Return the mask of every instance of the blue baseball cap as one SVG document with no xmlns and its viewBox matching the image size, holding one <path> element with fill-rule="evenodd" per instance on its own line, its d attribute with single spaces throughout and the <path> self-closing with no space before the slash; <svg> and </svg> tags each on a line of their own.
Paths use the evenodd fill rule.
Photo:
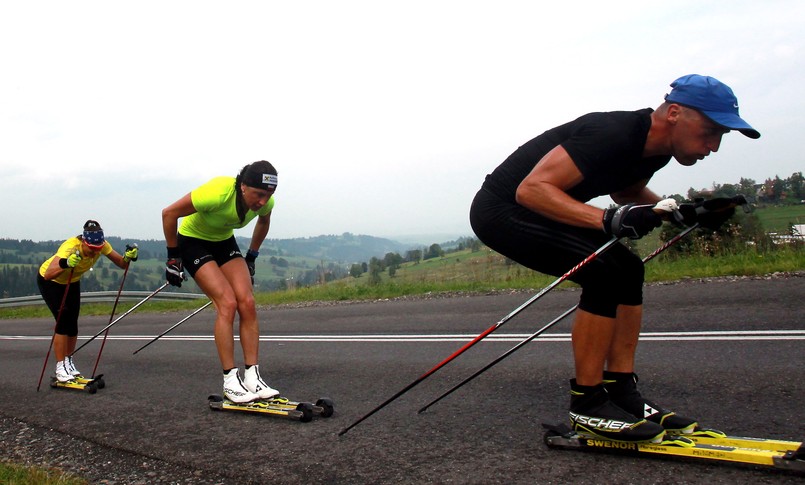
<svg viewBox="0 0 805 485">
<path fill-rule="evenodd" d="M 730 87 L 712 77 L 695 74 L 690 74 L 679 78 L 669 85 L 674 89 L 664 98 L 668 102 L 675 103 L 698 110 L 715 123 L 726 128 L 739 131 L 749 138 L 757 139 L 761 134 L 740 117 L 737 99 Z"/>
</svg>

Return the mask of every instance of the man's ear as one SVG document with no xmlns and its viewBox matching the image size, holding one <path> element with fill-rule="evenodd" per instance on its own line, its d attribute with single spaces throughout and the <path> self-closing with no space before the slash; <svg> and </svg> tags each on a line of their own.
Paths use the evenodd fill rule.
<svg viewBox="0 0 805 485">
<path fill-rule="evenodd" d="M 675 103 L 670 103 L 667 108 L 666 117 L 667 122 L 672 125 L 676 124 L 683 111 L 683 107 Z"/>
</svg>

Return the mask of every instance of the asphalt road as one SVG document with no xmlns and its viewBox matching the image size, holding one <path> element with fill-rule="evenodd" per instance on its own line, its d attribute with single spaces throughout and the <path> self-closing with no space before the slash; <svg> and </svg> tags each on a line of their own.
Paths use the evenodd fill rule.
<svg viewBox="0 0 805 485">
<path fill-rule="evenodd" d="M 29 429 L 49 430 L 95 450 L 82 468 L 93 482 L 103 482 L 106 468 L 111 477 L 116 457 L 174 468 L 172 481 L 219 483 L 602 483 L 802 483 L 802 476 L 754 468 L 554 450 L 543 445 L 541 423 L 565 421 L 572 364 L 567 321 L 562 321 L 542 336 L 421 415 L 416 410 L 576 303 L 578 291 L 561 289 L 553 291 L 412 390 L 342 436 L 337 433 L 406 386 L 528 299 L 529 293 L 270 308 L 262 308 L 261 372 L 271 385 L 297 401 L 329 396 L 337 403 L 335 416 L 306 423 L 256 415 L 211 411 L 206 396 L 220 392 L 222 379 L 211 333 L 214 314 L 208 309 L 135 356 L 132 352 L 183 317 L 182 313 L 154 314 L 135 312 L 112 328 L 99 367 L 107 386 L 96 394 L 52 389 L 45 382 L 39 392 L 35 390 L 54 323 L 50 320 L 0 320 L 0 417 Z M 644 337 L 638 349 L 640 388 L 645 395 L 670 408 L 699 419 L 702 424 L 734 434 L 801 441 L 805 436 L 802 414 L 805 397 L 805 276 L 785 278 L 745 279 L 650 286 L 646 290 Z M 79 369 L 90 374 L 100 345 L 95 341 L 75 356 Z M 108 317 L 85 317 L 80 321 L 80 336 L 90 336 L 108 324 Z M 6 430 L 2 437 L 8 457 L 13 431 Z M 169 480 L 154 472 L 151 481 Z"/>
</svg>

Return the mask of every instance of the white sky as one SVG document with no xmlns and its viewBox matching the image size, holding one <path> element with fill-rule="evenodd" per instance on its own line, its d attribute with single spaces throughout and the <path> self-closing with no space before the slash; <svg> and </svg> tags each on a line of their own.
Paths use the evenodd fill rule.
<svg viewBox="0 0 805 485">
<path fill-rule="evenodd" d="M 470 235 L 467 210 L 485 175 L 521 144 L 545 130 L 590 111 L 658 107 L 672 80 L 689 72 L 715 76 L 732 87 L 741 103 L 741 116 L 764 135 L 756 141 L 734 132 L 724 138 L 720 151 L 691 168 L 672 162 L 649 184 L 654 191 L 666 195 L 747 178 L 787 177 L 803 169 L 805 1 L 628 1 L 606 2 L 464 1 L 341 1 L 298 2 L 110 1 L 3 2 L 0 8 L 0 187 L 5 207 L 0 213 L 0 238 L 60 240 L 79 233 L 85 219 L 98 219 L 108 235 L 137 239 L 162 239 L 160 209 L 215 175 L 235 175 L 243 165 L 264 158 L 274 163 L 281 175 L 269 239 L 348 233 L 393 237 L 424 234 Z M 252 225 L 237 234 L 249 236 Z"/>
</svg>

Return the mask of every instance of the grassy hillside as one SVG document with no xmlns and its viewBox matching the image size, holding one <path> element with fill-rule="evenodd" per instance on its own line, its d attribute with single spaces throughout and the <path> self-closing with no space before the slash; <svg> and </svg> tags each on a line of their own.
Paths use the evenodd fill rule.
<svg viewBox="0 0 805 485">
<path fill-rule="evenodd" d="M 805 224 L 805 204 L 798 205 L 778 206 L 763 208 L 756 211 L 756 214 L 760 220 L 762 225 L 766 231 L 781 234 L 788 234 L 792 224 Z"/>
<path fill-rule="evenodd" d="M 369 272 L 355 278 L 348 275 L 348 264 L 316 257 L 292 255 L 289 248 L 307 246 L 306 252 L 320 255 L 339 253 L 335 248 L 340 243 L 359 248 L 368 240 L 376 251 L 388 250 L 383 239 L 345 234 L 341 236 L 325 236 L 295 240 L 282 244 L 278 241 L 267 241 L 258 260 L 255 286 L 261 302 L 269 302 L 283 300 L 377 298 L 432 291 L 477 290 L 501 288 L 534 288 L 543 286 L 554 279 L 533 272 L 487 249 L 476 251 L 465 250 L 449 253 L 443 257 L 402 264 L 392 276 L 386 268 L 379 276 L 379 281 L 370 282 Z M 761 254 L 752 248 L 715 259 L 708 255 L 696 256 L 698 249 L 685 247 L 681 260 L 671 264 L 663 257 L 646 267 L 649 280 L 729 274 L 739 274 L 802 269 L 805 262 L 801 250 L 779 251 L 774 254 Z M 155 241 L 141 253 L 150 257 L 141 257 L 132 267 L 126 279 L 125 290 L 152 290 L 164 283 L 164 254 L 159 254 L 162 243 Z M 18 248 L 0 247 L 0 258 L 4 257 L 20 262 L 4 263 L 0 260 L 0 276 L 16 270 L 19 279 L 29 285 L 28 294 L 38 294 L 34 281 L 35 271 L 42 260 L 51 255 L 58 243 L 46 251 L 36 243 L 32 243 L 38 251 L 24 251 L 25 241 Z M 754 213 L 767 231 L 786 232 L 791 223 L 805 222 L 805 205 L 760 208 Z M 117 290 L 123 272 L 103 257 L 91 274 L 82 279 L 83 291 Z M 662 244 L 659 230 L 632 244 L 639 255 L 645 255 Z M 191 279 L 180 290 L 187 292 L 200 292 Z M 687 242 L 667 253 L 678 253 Z M 125 244 L 118 241 L 112 244 L 122 248 Z M 372 254 L 364 261 L 384 254 Z"/>
<path fill-rule="evenodd" d="M 369 261 L 373 257 L 383 257 L 387 252 L 403 252 L 408 246 L 383 238 L 345 233 L 339 236 L 321 236 L 309 238 L 283 239 L 267 239 L 261 248 L 261 255 L 257 260 L 257 271 L 255 285 L 258 291 L 272 291 L 346 277 L 350 263 Z M 0 239 L 0 297 L 21 296 L 39 294 L 35 282 L 36 273 L 41 263 L 54 254 L 63 241 L 48 241 L 40 242 Z M 124 240 L 109 235 L 108 240 L 119 253 L 128 243 L 137 242 L 141 251 L 138 261 L 132 264 L 126 277 L 124 291 L 150 291 L 160 286 L 164 281 L 165 242 L 157 240 Z M 117 291 L 123 271 L 115 266 L 107 258 L 101 258 L 92 270 L 82 278 L 82 291 Z M 172 288 L 166 291 L 200 292 L 191 278 L 180 290 Z M 241 249 L 247 248 L 249 240 L 245 238 L 237 238 Z"/>
</svg>

